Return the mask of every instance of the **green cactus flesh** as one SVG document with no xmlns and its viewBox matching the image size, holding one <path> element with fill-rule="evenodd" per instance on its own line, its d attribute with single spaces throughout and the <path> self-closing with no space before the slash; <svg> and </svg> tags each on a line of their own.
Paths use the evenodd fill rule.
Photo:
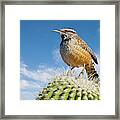
<svg viewBox="0 0 120 120">
<path fill-rule="evenodd" d="M 98 84 L 93 81 L 89 81 L 85 79 L 76 78 L 76 80 L 74 77 L 74 79 L 66 77 L 61 76 L 61 77 L 59 76 L 58 78 L 56 77 L 53 82 L 49 83 L 48 83 L 47 87 L 42 89 L 38 95 L 36 99 L 37 100 L 100 100 L 99 84 Z"/>
</svg>

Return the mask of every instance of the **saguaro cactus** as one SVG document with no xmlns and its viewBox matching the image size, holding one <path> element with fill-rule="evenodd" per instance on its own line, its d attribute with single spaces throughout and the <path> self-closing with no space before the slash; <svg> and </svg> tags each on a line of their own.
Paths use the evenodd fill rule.
<svg viewBox="0 0 120 120">
<path fill-rule="evenodd" d="M 99 88 L 100 88 L 99 84 L 94 82 L 95 81 L 89 81 L 86 79 L 82 78 L 78 78 L 68 75 L 60 75 L 62 76 L 58 76 L 54 78 L 53 82 L 47 84 L 49 85 L 41 91 L 40 92 L 37 97 L 36 100 L 99 100 L 100 98 L 100 93 Z"/>
</svg>

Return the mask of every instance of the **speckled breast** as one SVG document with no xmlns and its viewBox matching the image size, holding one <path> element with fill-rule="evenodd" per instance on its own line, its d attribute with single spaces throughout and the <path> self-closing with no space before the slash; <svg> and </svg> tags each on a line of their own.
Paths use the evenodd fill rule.
<svg viewBox="0 0 120 120">
<path fill-rule="evenodd" d="M 60 53 L 62 58 L 65 63 L 72 67 L 81 67 L 85 65 L 86 64 L 92 63 L 91 62 L 92 59 L 90 54 L 84 49 L 79 45 L 72 43 L 74 42 L 68 41 L 62 41 L 60 45 Z"/>
</svg>

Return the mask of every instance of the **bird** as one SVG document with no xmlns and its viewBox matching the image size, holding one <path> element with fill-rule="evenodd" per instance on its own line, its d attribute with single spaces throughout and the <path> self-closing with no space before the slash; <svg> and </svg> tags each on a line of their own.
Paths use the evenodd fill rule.
<svg viewBox="0 0 120 120">
<path fill-rule="evenodd" d="M 81 38 L 73 28 L 64 28 L 60 29 L 56 29 L 52 31 L 57 32 L 60 34 L 61 38 L 60 49 L 60 53 L 63 60 L 67 65 L 71 67 L 71 70 L 76 67 L 79 68 L 79 67 L 83 67 L 86 71 L 88 78 L 88 80 L 97 80 L 95 79 L 99 80 L 99 76 L 96 70 L 95 69 L 95 64 L 98 64 L 98 62 L 97 58 L 95 54 L 85 41 Z"/>
</svg>

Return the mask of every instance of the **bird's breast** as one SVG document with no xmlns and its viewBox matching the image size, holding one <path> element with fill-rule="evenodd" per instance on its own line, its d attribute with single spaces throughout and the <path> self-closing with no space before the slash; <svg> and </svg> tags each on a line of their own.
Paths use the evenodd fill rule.
<svg viewBox="0 0 120 120">
<path fill-rule="evenodd" d="M 84 66 L 84 64 L 88 64 L 92 60 L 90 55 L 85 49 L 81 49 L 83 48 L 79 46 L 81 45 L 77 45 L 70 41 L 62 41 L 60 45 L 60 53 L 62 58 L 64 62 L 72 67 L 77 67 Z"/>
</svg>

